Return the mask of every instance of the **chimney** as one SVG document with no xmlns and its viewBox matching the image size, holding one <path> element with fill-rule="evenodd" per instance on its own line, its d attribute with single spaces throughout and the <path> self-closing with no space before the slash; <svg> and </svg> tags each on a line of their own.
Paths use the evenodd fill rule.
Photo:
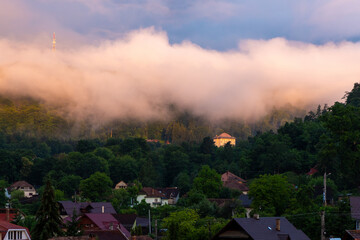
<svg viewBox="0 0 360 240">
<path fill-rule="evenodd" d="M 254 219 L 259 220 L 259 214 L 254 214 L 253 217 Z"/>
<path fill-rule="evenodd" d="M 276 219 L 276 230 L 279 231 L 280 231 L 280 219 Z"/>
<path fill-rule="evenodd" d="M 104 206 L 102 206 L 102 213 L 106 212 L 104 210 Z"/>
</svg>

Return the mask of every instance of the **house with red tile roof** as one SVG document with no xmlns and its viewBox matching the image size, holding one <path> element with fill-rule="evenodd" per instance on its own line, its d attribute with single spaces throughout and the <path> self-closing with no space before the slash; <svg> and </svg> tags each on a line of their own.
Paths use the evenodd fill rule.
<svg viewBox="0 0 360 240">
<path fill-rule="evenodd" d="M 214 144 L 215 146 L 220 147 L 224 146 L 228 143 L 230 143 L 231 146 L 235 146 L 236 142 L 236 138 L 226 133 L 221 133 L 223 134 L 217 135 L 213 138 Z"/>
<path fill-rule="evenodd" d="M 0 240 L 7 240 L 16 239 L 27 240 L 31 240 L 30 234 L 28 229 L 24 227 L 13 224 L 6 221 L 4 221 L 0 220 Z"/>
<path fill-rule="evenodd" d="M 1 208 L 0 211 L 0 221 L 5 221 L 10 222 L 14 220 L 18 212 L 18 210 L 16 209 L 10 208 L 12 209 L 8 208 Z"/>
<path fill-rule="evenodd" d="M 35 195 L 37 195 L 35 188 L 34 189 L 33 185 L 32 185 L 25 181 L 18 181 L 14 183 L 8 188 L 9 192 L 13 191 L 14 190 L 20 190 L 24 192 L 24 197 L 29 198 Z"/>
<path fill-rule="evenodd" d="M 346 230 L 344 237 L 341 239 L 346 240 L 360 240 L 360 230 Z"/>
<path fill-rule="evenodd" d="M 144 187 L 139 193 L 137 197 L 137 202 L 140 203 L 143 199 L 147 203 L 152 207 L 162 206 L 163 205 L 168 204 L 168 199 L 167 199 L 165 194 L 160 192 L 157 190 L 153 188 L 149 187 Z"/>
<path fill-rule="evenodd" d="M 247 181 L 237 176 L 229 171 L 228 171 L 221 175 L 221 181 L 223 182 L 223 186 L 231 189 L 240 191 L 244 194 L 247 194 L 249 190 L 249 189 L 247 186 Z"/>
</svg>

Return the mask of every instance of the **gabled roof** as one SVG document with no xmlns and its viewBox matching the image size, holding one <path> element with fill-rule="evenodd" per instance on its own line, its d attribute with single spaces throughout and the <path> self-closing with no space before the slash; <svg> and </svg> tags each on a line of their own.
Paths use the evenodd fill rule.
<svg viewBox="0 0 360 240">
<path fill-rule="evenodd" d="M 24 227 L 10 223 L 9 222 L 0 220 L 0 232 L 6 232 L 11 229 L 19 229 L 26 230 L 27 233 L 30 237 L 30 233 L 29 230 L 25 227 Z"/>
<path fill-rule="evenodd" d="M 225 138 L 235 139 L 235 137 L 233 137 L 230 135 L 226 133 L 221 133 L 223 134 L 217 135 L 215 136 L 214 139 Z"/>
<path fill-rule="evenodd" d="M 226 181 L 234 180 L 244 182 L 242 183 L 246 183 L 247 181 L 230 172 L 231 171 L 229 171 L 225 172 L 223 175 L 222 173 L 221 179 L 223 182 Z"/>
<path fill-rule="evenodd" d="M 350 199 L 351 213 L 351 217 L 357 220 L 360 220 L 360 196 L 351 196 Z"/>
<path fill-rule="evenodd" d="M 32 185 L 25 181 L 18 181 L 14 183 L 10 186 L 11 189 L 21 187 L 32 187 L 34 190 L 34 187 Z"/>
<path fill-rule="evenodd" d="M 179 194 L 179 189 L 176 187 L 168 187 L 166 188 L 159 188 L 155 189 L 157 190 L 161 193 L 165 195 L 167 199 L 176 198 Z"/>
<path fill-rule="evenodd" d="M 75 203 L 71 201 L 59 201 L 60 207 L 62 207 L 65 211 L 67 215 L 72 215 L 74 210 L 74 208 L 78 216 L 79 215 L 81 214 L 81 210 L 85 210 L 89 213 L 102 213 L 102 209 L 104 206 L 104 213 L 115 214 L 116 214 L 116 212 L 111 203 L 107 202 L 85 202 Z"/>
<path fill-rule="evenodd" d="M 231 189 L 238 190 L 244 192 L 250 191 L 249 190 L 249 189 L 246 185 L 245 183 L 240 183 L 236 181 L 227 181 L 223 183 L 223 186 Z"/>
<path fill-rule="evenodd" d="M 360 230 L 346 230 L 346 232 L 351 238 L 357 240 L 355 239 L 360 239 Z M 349 238 L 344 238 L 347 239 Z"/>
<path fill-rule="evenodd" d="M 213 239 L 218 239 L 218 236 L 226 232 L 233 232 L 237 230 L 242 232 L 248 235 L 255 240 L 281 240 L 285 239 L 298 240 L 311 240 L 302 231 L 295 228 L 286 218 L 282 217 L 263 217 L 258 219 L 250 218 L 236 218 L 232 220 L 221 230 L 217 233 Z M 276 230 L 276 219 L 280 219 L 280 231 Z"/>
<path fill-rule="evenodd" d="M 149 187 L 144 187 L 139 193 L 139 195 L 146 195 L 146 197 L 153 197 L 166 198 L 165 194 L 161 193 L 157 190 L 153 188 Z"/>
<path fill-rule="evenodd" d="M 117 221 L 112 214 L 105 214 L 107 213 L 101 214 L 103 213 L 97 214 L 92 213 L 88 213 L 84 215 L 84 216 L 89 218 L 94 224 L 102 230 L 104 230 L 109 231 L 107 230 L 114 231 L 120 231 L 128 238 L 132 237 L 131 236 L 130 234 L 122 224 Z"/>
<path fill-rule="evenodd" d="M 237 176 L 229 171 L 228 171 L 221 175 L 221 181 L 223 182 L 223 186 L 231 189 L 238 190 L 244 192 L 249 190 L 246 184 L 247 181 Z"/>
</svg>

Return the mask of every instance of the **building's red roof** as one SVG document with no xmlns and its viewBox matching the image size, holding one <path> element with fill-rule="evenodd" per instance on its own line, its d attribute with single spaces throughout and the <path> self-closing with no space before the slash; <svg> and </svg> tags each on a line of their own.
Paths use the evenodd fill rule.
<svg viewBox="0 0 360 240">
<path fill-rule="evenodd" d="M 226 173 L 222 174 L 221 179 L 222 183 L 223 181 L 223 186 L 231 189 L 238 190 L 243 192 L 247 192 L 249 190 L 246 184 L 246 180 L 243 179 L 228 171 Z"/>
<path fill-rule="evenodd" d="M 248 182 L 247 181 L 230 172 L 231 171 L 229 171 L 225 172 L 223 175 L 222 173 L 221 179 L 223 182 L 233 180 L 239 181 L 244 183 Z"/>
<path fill-rule="evenodd" d="M 307 175 L 311 176 L 319 171 L 315 168 L 311 168 L 307 174 Z"/>
<path fill-rule="evenodd" d="M 10 223 L 10 222 L 0 220 L 0 232 L 6 232 L 11 229 L 21 229 L 26 230 L 27 233 L 30 237 L 30 233 L 29 230 L 25 227 L 24 227 Z"/>
<path fill-rule="evenodd" d="M 346 230 L 346 233 L 354 239 L 356 239 L 354 240 L 360 239 L 360 230 Z"/>
<path fill-rule="evenodd" d="M 225 138 L 235 139 L 235 137 L 233 137 L 230 135 L 226 133 L 223 133 L 218 136 L 215 136 L 214 139 Z"/>
<path fill-rule="evenodd" d="M 130 237 L 130 234 L 125 228 L 122 224 L 117 221 L 112 214 L 101 213 L 97 214 L 93 213 L 86 213 L 85 216 L 87 217 L 102 230 L 107 230 L 105 231 L 112 230 L 117 230 L 122 232 L 126 237 Z"/>
<path fill-rule="evenodd" d="M 14 183 L 9 187 L 11 188 L 26 187 L 30 187 L 34 188 L 32 185 L 25 181 L 18 181 Z"/>
<path fill-rule="evenodd" d="M 7 209 L 6 208 L 2 208 L 1 210 L 0 208 L 0 221 L 7 221 L 7 212 L 6 214 Z M 9 221 L 15 220 L 13 219 L 15 218 L 18 211 L 16 210 L 18 209 L 8 209 L 9 213 Z"/>
<path fill-rule="evenodd" d="M 140 192 L 139 194 L 143 194 L 147 196 L 145 197 L 153 197 L 166 198 L 165 194 L 161 193 L 157 190 L 153 188 L 149 187 L 144 187 Z"/>
</svg>

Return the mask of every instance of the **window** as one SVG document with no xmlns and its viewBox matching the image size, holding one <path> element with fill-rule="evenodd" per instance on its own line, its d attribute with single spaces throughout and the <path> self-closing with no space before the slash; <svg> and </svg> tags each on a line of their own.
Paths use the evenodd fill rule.
<svg viewBox="0 0 360 240">
<path fill-rule="evenodd" d="M 11 240 L 22 239 L 22 231 L 9 231 L 8 234 L 8 239 Z"/>
</svg>

